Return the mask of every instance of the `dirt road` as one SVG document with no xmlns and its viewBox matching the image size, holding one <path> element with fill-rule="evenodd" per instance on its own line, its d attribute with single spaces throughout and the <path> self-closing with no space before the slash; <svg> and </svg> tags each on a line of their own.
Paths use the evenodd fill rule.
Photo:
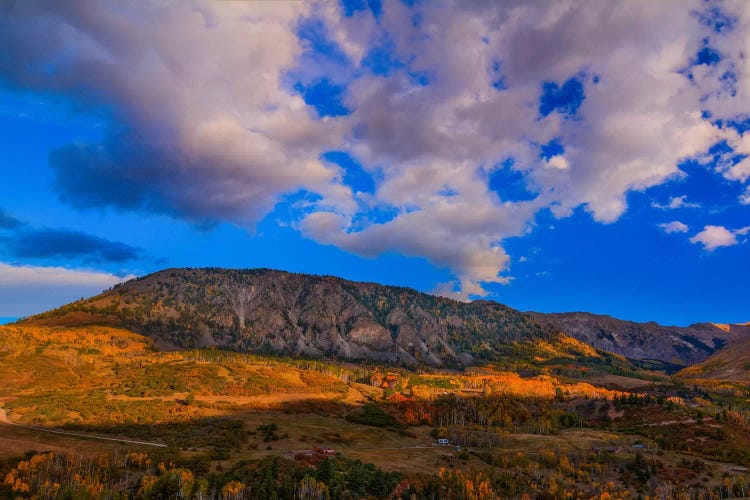
<svg viewBox="0 0 750 500">
<path fill-rule="evenodd" d="M 4 408 L 0 407 L 0 424 L 13 426 L 36 431 L 61 435 L 79 438 L 99 440 L 110 441 L 121 443 L 139 445 L 159 447 L 165 448 L 167 445 L 159 443 L 148 442 L 124 439 L 120 438 L 114 438 L 64 431 L 43 428 L 25 425 L 13 422 L 9 419 Z"/>
</svg>

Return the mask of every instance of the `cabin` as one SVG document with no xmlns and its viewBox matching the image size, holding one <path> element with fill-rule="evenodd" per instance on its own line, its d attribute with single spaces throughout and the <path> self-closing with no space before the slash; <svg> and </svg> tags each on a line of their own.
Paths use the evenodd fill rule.
<svg viewBox="0 0 750 500">
<path fill-rule="evenodd" d="M 316 446 L 313 451 L 319 454 L 326 455 L 335 455 L 336 453 L 334 449 L 329 447 L 321 446 Z"/>
</svg>

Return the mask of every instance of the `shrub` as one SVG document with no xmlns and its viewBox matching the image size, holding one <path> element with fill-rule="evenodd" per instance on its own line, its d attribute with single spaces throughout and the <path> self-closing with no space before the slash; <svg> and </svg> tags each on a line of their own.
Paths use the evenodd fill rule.
<svg viewBox="0 0 750 500">
<path fill-rule="evenodd" d="M 395 418 L 376 403 L 366 403 L 361 409 L 353 411 L 346 416 L 346 419 L 351 422 L 378 427 L 391 428 L 400 428 L 401 425 Z"/>
</svg>

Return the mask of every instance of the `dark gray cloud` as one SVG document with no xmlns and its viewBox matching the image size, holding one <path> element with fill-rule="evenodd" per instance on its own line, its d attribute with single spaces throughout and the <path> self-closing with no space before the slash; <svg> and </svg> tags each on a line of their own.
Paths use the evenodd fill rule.
<svg viewBox="0 0 750 500">
<path fill-rule="evenodd" d="M 135 134 L 115 134 L 100 144 L 71 144 L 51 151 L 49 156 L 50 164 L 55 174 L 54 187 L 61 199 L 75 208 L 84 209 L 108 206 L 126 210 L 140 210 L 188 219 L 195 224 L 211 224 L 219 213 L 228 218 L 242 218 L 247 206 L 233 197 L 214 196 L 209 180 L 203 179 L 192 171 L 181 169 L 178 160 L 158 148 L 139 139 Z M 203 166 L 207 176 L 212 177 L 209 166 Z M 263 196 L 263 192 L 255 192 L 258 198 Z M 242 179 L 233 179 L 238 183 L 242 183 Z"/>
<path fill-rule="evenodd" d="M 14 237 L 5 240 L 5 249 L 15 258 L 79 258 L 91 262 L 104 262 L 121 263 L 139 259 L 143 254 L 142 250 L 120 242 L 113 241 L 76 231 L 56 229 L 41 229 L 37 230 L 25 230 L 17 232 Z"/>
<path fill-rule="evenodd" d="M 0 208 L 0 228 L 5 230 L 4 235 L 0 237 L 0 251 L 13 258 L 20 259 L 33 259 L 56 258 L 77 259 L 91 263 L 122 263 L 140 259 L 145 255 L 141 249 L 123 243 L 106 239 L 75 230 L 48 228 L 33 228 L 26 223 L 7 214 Z"/>
<path fill-rule="evenodd" d="M 21 221 L 7 214 L 0 208 L 0 229 L 16 229 L 23 225 Z"/>
</svg>

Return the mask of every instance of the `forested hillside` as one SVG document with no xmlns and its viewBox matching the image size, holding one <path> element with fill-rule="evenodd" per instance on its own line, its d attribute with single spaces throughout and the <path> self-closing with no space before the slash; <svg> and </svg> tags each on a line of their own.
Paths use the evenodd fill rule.
<svg viewBox="0 0 750 500">
<path fill-rule="evenodd" d="M 347 281 L 339 278 L 304 275 L 261 269 L 242 270 L 209 268 L 205 269 L 169 269 L 128 282 L 91 299 L 79 301 L 33 318 L 29 322 L 48 326 L 61 325 L 105 324 L 122 326 L 175 346 L 186 347 L 222 346 L 241 351 L 295 354 L 312 357 L 334 357 L 342 359 L 363 359 L 407 365 L 469 365 L 481 360 L 498 360 L 510 356 L 521 359 L 567 357 L 598 357 L 597 351 L 541 325 L 527 315 L 495 302 L 481 301 L 465 303 L 421 293 L 411 289 Z"/>
</svg>

